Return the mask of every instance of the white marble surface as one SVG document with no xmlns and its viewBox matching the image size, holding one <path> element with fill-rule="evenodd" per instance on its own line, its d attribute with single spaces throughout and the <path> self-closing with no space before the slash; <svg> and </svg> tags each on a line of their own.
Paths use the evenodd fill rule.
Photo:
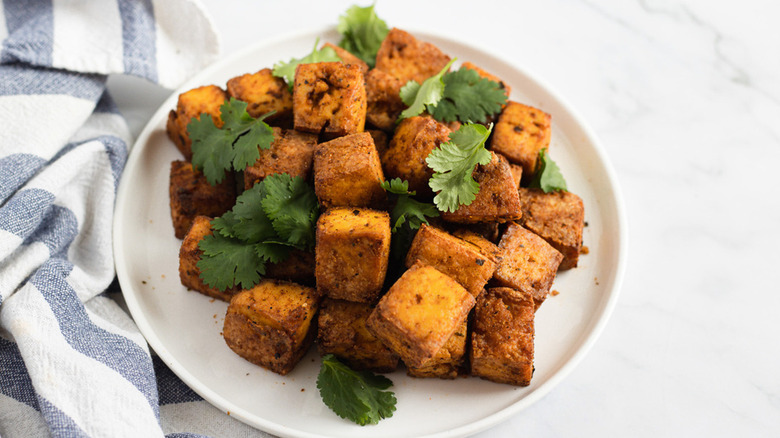
<svg viewBox="0 0 780 438">
<path fill-rule="evenodd" d="M 600 339 L 576 370 L 540 402 L 478 437 L 726 436 L 780 436 L 780 255 L 780 192 L 776 178 L 780 155 L 780 4 L 772 1 L 599 1 L 565 0 L 505 2 L 487 1 L 381 1 L 376 10 L 392 26 L 422 29 L 468 41 L 521 64 L 554 87 L 586 118 L 602 141 L 621 182 L 629 224 L 629 263 L 618 306 Z M 352 1 L 305 2 L 225 1 L 204 1 L 221 34 L 225 56 L 268 36 L 333 23 Z M 136 135 L 169 92 L 135 79 L 111 78 L 110 87 Z"/>
</svg>

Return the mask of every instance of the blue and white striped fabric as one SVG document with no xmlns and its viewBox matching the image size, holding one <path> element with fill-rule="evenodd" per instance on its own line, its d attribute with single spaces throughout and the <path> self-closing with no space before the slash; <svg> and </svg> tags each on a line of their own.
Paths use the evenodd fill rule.
<svg viewBox="0 0 780 438">
<path fill-rule="evenodd" d="M 151 356 L 147 345 L 130 318 L 106 291 L 114 277 L 111 232 L 115 192 L 131 142 L 126 124 L 105 89 L 108 74 L 133 74 L 172 89 L 218 56 L 218 40 L 202 7 L 194 0 L 0 0 L 0 173 L 0 436 L 42 436 L 149 437 L 188 432 L 256 433 L 209 406 Z"/>
</svg>

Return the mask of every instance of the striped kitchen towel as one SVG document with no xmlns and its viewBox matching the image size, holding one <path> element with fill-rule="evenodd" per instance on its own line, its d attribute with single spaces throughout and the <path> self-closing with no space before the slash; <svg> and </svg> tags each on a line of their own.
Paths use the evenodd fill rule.
<svg viewBox="0 0 780 438">
<path fill-rule="evenodd" d="M 107 74 L 131 74 L 171 89 L 215 59 L 218 53 L 218 39 L 202 6 L 195 0 L 0 0 L 0 174 L 0 436 L 36 436 L 154 437 L 166 433 L 219 431 L 241 435 L 254 432 L 206 404 L 151 355 L 148 346 L 128 315 L 118 306 L 108 288 L 114 276 L 111 232 L 116 189 L 131 142 L 127 126 L 106 91 Z"/>
</svg>

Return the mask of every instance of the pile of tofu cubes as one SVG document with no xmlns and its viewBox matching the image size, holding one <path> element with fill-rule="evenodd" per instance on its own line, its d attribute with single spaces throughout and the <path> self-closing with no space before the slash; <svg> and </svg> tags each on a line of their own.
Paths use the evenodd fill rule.
<svg viewBox="0 0 780 438">
<path fill-rule="evenodd" d="M 451 59 L 437 48 L 399 29 L 392 29 L 380 48 L 374 69 L 342 49 L 329 44 L 344 61 L 298 65 L 292 90 L 268 68 L 228 80 L 226 90 L 212 84 L 180 94 L 176 110 L 170 111 L 167 132 L 186 160 L 171 163 L 170 202 L 175 235 L 183 241 L 180 253 L 180 279 L 187 288 L 230 302 L 222 334 L 230 348 L 249 361 L 283 375 L 290 372 L 316 339 L 321 354 L 333 353 L 354 368 L 391 373 L 402 361 L 410 376 L 449 378 L 468 375 L 516 385 L 529 385 L 533 372 L 535 311 L 546 298 L 558 270 L 575 268 L 581 248 L 584 213 L 582 200 L 570 192 L 548 192 L 520 187 L 535 173 L 540 149 L 550 147 L 550 116 L 540 110 L 510 100 L 492 121 L 496 124 L 489 145 L 493 160 L 473 173 L 481 188 L 474 202 L 420 227 L 405 258 L 405 271 L 391 279 L 387 274 L 392 235 L 387 194 L 379 185 L 391 177 L 407 180 L 419 199 L 429 201 L 434 196 L 427 182 L 433 174 L 424 159 L 459 127 L 459 123 L 442 123 L 426 115 L 396 121 L 404 106 L 398 90 L 409 80 L 421 82 L 440 71 Z M 283 172 L 312 182 L 323 212 L 317 221 L 315 253 L 294 250 L 288 261 L 268 266 L 266 278 L 249 290 L 216 290 L 200 280 L 198 242 L 211 232 L 209 220 L 232 208 L 238 192 L 271 174 Z M 253 165 L 212 187 L 191 164 L 191 143 L 185 128 L 192 118 L 207 114 L 221 125 L 219 107 L 229 97 L 248 102 L 248 112 L 256 117 L 274 110 L 274 115 L 265 120 L 273 127 L 274 142 Z M 501 80 L 467 62 L 460 68 L 470 68 L 511 90 Z"/>
</svg>

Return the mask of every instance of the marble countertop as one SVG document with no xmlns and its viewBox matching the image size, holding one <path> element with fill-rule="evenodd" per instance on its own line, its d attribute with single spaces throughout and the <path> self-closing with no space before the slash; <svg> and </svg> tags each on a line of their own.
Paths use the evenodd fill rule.
<svg viewBox="0 0 780 438">
<path fill-rule="evenodd" d="M 780 195 L 776 175 L 780 160 L 780 3 L 752 0 L 741 2 L 683 0 L 501 2 L 484 0 L 476 11 L 471 1 L 380 1 L 376 11 L 391 25 L 434 32 L 464 40 L 524 66 L 535 75 L 542 78 L 584 116 L 599 137 L 618 176 L 627 209 L 629 233 L 628 266 L 618 304 L 600 339 L 574 371 L 542 400 L 478 437 L 722 436 L 780 436 L 780 255 Z M 222 37 L 224 56 L 267 37 L 333 23 L 353 1 L 306 2 L 216 1 L 203 1 Z M 133 78 L 110 78 L 109 87 L 136 135 L 170 92 Z"/>
</svg>

